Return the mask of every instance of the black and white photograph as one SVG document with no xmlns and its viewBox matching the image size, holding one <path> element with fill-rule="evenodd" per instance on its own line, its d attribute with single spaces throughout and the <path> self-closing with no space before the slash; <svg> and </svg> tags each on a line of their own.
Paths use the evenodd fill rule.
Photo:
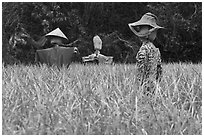
<svg viewBox="0 0 204 137">
<path fill-rule="evenodd" d="M 162 2 L 94 1 L 30 2 L 6 2 L 1 2 L 2 8 L 2 74 L 2 135 L 202 135 L 202 2 Z"/>
</svg>

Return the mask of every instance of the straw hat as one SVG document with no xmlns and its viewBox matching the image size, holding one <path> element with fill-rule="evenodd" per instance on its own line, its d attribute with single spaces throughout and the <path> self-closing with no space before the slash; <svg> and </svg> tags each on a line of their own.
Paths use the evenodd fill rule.
<svg viewBox="0 0 204 137">
<path fill-rule="evenodd" d="M 130 23 L 128 24 L 130 28 L 133 32 L 134 33 L 138 36 L 141 37 L 149 35 L 150 33 L 156 29 L 158 29 L 165 28 L 160 26 L 157 23 L 158 19 L 157 16 L 151 13 L 147 13 L 145 14 L 144 14 L 140 20 L 136 22 L 132 23 Z M 137 30 L 136 30 L 132 27 L 139 27 L 141 26 L 151 26 L 152 28 L 148 30 L 144 30 L 140 31 L 141 30 L 140 28 Z"/>
</svg>

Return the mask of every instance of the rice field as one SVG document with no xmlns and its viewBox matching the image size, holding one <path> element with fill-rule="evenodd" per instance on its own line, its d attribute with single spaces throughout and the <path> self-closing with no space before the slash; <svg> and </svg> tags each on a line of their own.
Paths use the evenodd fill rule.
<svg viewBox="0 0 204 137">
<path fill-rule="evenodd" d="M 26 66 L 20 65 L 2 66 L 2 135 L 9 135 L 73 135 L 77 134 L 84 135 L 202 135 L 202 64 L 190 64 L 178 63 L 176 64 L 163 64 L 164 70 L 162 80 L 157 86 L 156 91 L 154 96 L 150 98 L 142 94 L 141 90 L 136 77 L 137 72 L 134 64 L 129 65 L 125 64 L 105 65 L 92 65 L 72 64 L 68 69 L 64 67 L 59 69 L 55 67 L 48 67 L 44 65 L 39 66 L 35 65 Z"/>
</svg>

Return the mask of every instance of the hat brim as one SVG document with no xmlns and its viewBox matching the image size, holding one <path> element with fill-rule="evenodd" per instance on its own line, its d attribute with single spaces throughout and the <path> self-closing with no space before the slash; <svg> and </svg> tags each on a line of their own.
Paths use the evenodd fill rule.
<svg viewBox="0 0 204 137">
<path fill-rule="evenodd" d="M 46 36 L 54 36 L 63 38 L 68 40 L 68 39 L 64 34 L 58 27 L 57 29 L 56 29 L 45 35 Z"/>
<path fill-rule="evenodd" d="M 135 26 L 133 27 L 137 26 L 148 25 L 154 28 L 158 29 L 162 29 L 165 27 L 162 27 L 156 24 L 152 24 L 150 23 L 144 22 L 141 20 L 138 21 L 133 23 L 129 23 L 130 26 Z"/>
<path fill-rule="evenodd" d="M 152 25 L 153 28 L 145 30 L 136 31 L 134 28 L 136 26 L 140 26 L 138 25 L 131 25 L 133 26 L 129 25 L 130 28 L 133 33 L 139 37 L 143 37 L 147 36 L 152 32 L 159 29 L 160 27 L 161 26 L 157 27 L 153 27 Z M 149 24 L 141 24 L 144 25 L 148 25 L 149 27 Z M 150 26 L 151 26 L 151 25 L 150 24 Z"/>
</svg>

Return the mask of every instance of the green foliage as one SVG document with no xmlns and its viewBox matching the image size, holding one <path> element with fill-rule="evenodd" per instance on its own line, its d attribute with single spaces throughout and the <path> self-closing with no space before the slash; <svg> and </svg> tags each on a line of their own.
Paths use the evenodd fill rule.
<svg viewBox="0 0 204 137">
<path fill-rule="evenodd" d="M 83 42 L 87 43 L 87 41 L 92 42 L 91 39 L 95 33 L 99 34 L 100 33 L 107 35 L 117 30 L 125 40 L 131 41 L 135 37 L 128 27 L 128 23 L 138 21 L 144 13 L 151 12 L 155 14 L 159 17 L 160 25 L 165 27 L 166 29 L 159 31 L 158 38 L 155 42 L 155 45 L 160 48 L 162 55 L 163 61 L 188 61 L 197 62 L 201 61 L 202 53 L 202 28 L 201 30 L 202 22 L 202 3 L 190 2 L 186 3 L 182 2 L 177 3 L 167 2 L 151 3 L 143 2 L 141 3 L 137 2 L 131 3 L 133 2 L 108 2 L 104 3 L 102 2 L 98 3 L 92 2 L 83 3 L 65 2 L 62 3 L 58 2 L 45 2 L 41 3 L 33 2 L 2 2 L 2 15 L 3 40 L 8 41 L 10 36 L 19 28 L 23 28 L 33 37 L 37 37 L 45 35 L 48 32 L 58 27 L 64 32 L 71 42 L 79 38 L 86 40 Z M 125 53 L 120 51 L 116 51 L 118 57 Z M 8 44 L 3 43 L 3 48 L 8 46 Z M 138 45 L 134 46 L 138 48 Z M 88 50 L 85 53 L 88 54 Z M 91 50 L 90 47 L 88 49 Z"/>
<path fill-rule="evenodd" d="M 161 22 L 165 26 L 166 30 L 164 30 L 165 34 L 161 34 L 166 38 L 164 39 L 160 35 L 160 39 L 166 40 L 165 41 L 163 46 L 164 50 L 172 52 L 172 56 L 174 56 L 174 61 L 178 60 L 182 61 L 192 61 L 194 62 L 201 61 L 202 53 L 201 48 L 202 50 L 202 3 L 197 3 L 193 2 L 189 3 L 190 2 L 186 3 L 180 2 L 182 3 L 152 3 L 148 5 L 149 9 L 158 16 Z"/>
<path fill-rule="evenodd" d="M 201 64 L 179 64 L 164 64 L 164 75 L 154 95 L 151 99 L 152 107 L 149 105 L 150 99 L 143 95 L 136 77 L 135 65 L 90 65 L 72 64 L 68 69 L 64 68 L 58 69 L 55 67 L 47 67 L 46 65 L 36 66 L 33 65 L 29 66 L 19 65 L 7 66 L 2 68 L 2 134 L 56 134 L 70 134 L 84 134 L 89 135 L 94 134 L 105 135 L 103 134 L 128 135 L 160 134 L 177 135 L 183 134 L 190 135 L 202 135 L 202 80 L 201 76 L 202 69 Z"/>
</svg>

